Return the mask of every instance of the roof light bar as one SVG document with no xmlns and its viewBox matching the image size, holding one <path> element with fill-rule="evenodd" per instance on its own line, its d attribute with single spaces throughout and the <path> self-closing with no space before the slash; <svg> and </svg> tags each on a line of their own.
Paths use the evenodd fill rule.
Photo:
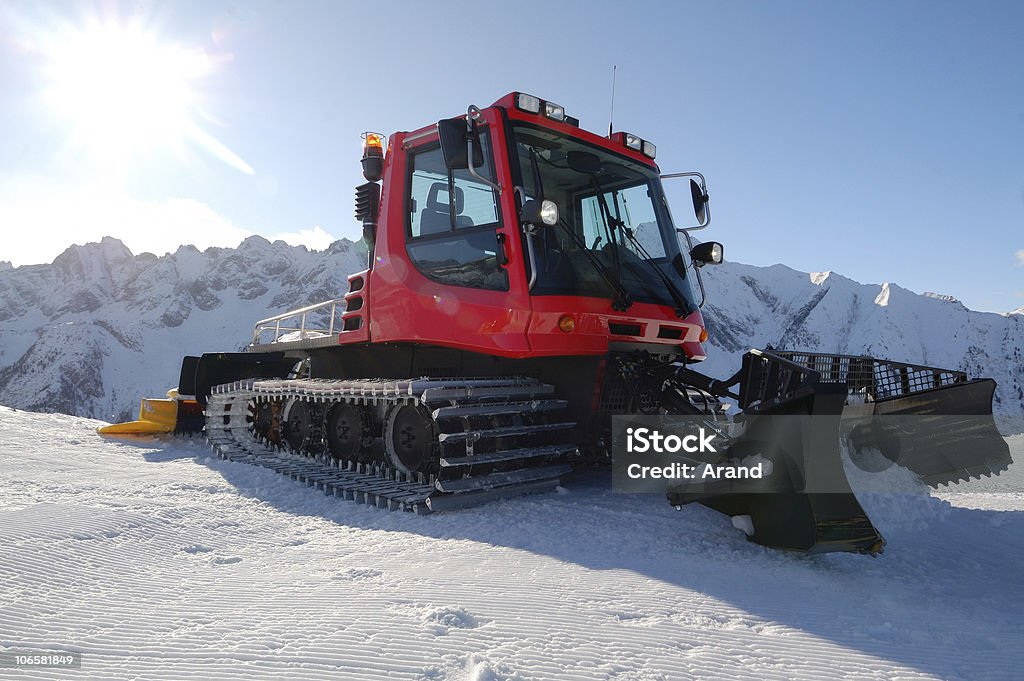
<svg viewBox="0 0 1024 681">
<path fill-rule="evenodd" d="M 516 107 L 526 112 L 535 114 L 540 113 L 542 102 L 538 97 L 518 92 L 515 99 Z"/>
<path fill-rule="evenodd" d="M 621 139 L 624 145 L 628 148 L 642 153 L 653 160 L 656 156 L 656 145 L 649 141 L 645 140 L 634 134 L 628 133 L 622 133 Z"/>
<path fill-rule="evenodd" d="M 564 121 L 565 117 L 565 111 L 563 106 L 548 102 L 544 102 L 544 115 L 555 120 Z"/>
<path fill-rule="evenodd" d="M 558 104 L 541 99 L 535 96 L 524 93 L 516 93 L 514 99 L 516 108 L 522 111 L 533 114 L 541 114 L 550 119 L 568 124 L 579 128 L 579 120 L 567 115 L 563 106 Z"/>
</svg>

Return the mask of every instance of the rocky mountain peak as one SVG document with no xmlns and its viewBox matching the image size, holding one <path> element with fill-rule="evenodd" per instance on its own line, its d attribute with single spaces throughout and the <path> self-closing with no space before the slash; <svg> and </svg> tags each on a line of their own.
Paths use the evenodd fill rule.
<svg viewBox="0 0 1024 681">
<path fill-rule="evenodd" d="M 132 415 L 142 395 L 158 395 L 176 382 L 181 355 L 245 348 L 256 320 L 345 294 L 348 274 L 365 269 L 366 253 L 364 244 L 340 239 L 322 252 L 250 236 L 237 248 L 198 249 L 185 245 L 168 255 L 133 254 L 117 239 L 70 247 L 51 264 L 0 269 L 0 404 L 115 420 Z M 894 284 L 861 284 L 834 272 L 804 273 L 783 265 L 764 267 L 729 263 L 702 269 L 708 298 L 703 312 L 711 336 L 702 372 L 722 378 L 735 372 L 741 354 L 752 347 L 773 347 L 848 354 L 864 354 L 967 371 L 973 375 L 990 375 L 999 382 L 997 411 L 1020 414 L 1024 409 L 1024 308 L 1002 315 L 970 311 L 949 296 L 915 294 Z"/>
</svg>

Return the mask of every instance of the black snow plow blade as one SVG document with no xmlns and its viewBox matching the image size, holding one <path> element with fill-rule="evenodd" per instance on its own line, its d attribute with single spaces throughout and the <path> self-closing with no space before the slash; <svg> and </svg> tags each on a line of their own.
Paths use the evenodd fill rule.
<svg viewBox="0 0 1024 681">
<path fill-rule="evenodd" d="M 906 397 L 880 401 L 874 405 L 874 416 L 869 419 L 852 417 L 844 420 L 844 430 L 853 446 L 854 462 L 860 464 L 859 454 L 870 448 L 877 449 L 886 459 L 913 471 L 926 483 L 934 487 L 999 474 L 1012 463 L 1007 442 L 1000 436 L 991 414 L 983 412 L 990 409 L 995 383 L 989 378 L 941 387 Z"/>
<path fill-rule="evenodd" d="M 754 350 L 744 356 L 742 370 L 729 381 L 740 384 L 743 434 L 733 439 L 723 458 L 727 467 L 757 457 L 771 461 L 772 473 L 763 479 L 722 479 L 699 485 L 687 484 L 669 487 L 669 502 L 678 505 L 697 501 L 731 516 L 754 542 L 772 547 L 808 553 L 853 552 L 877 555 L 886 543 L 854 495 L 844 472 L 840 448 L 844 436 L 856 451 L 879 450 L 888 465 L 904 465 L 931 485 L 998 473 L 1011 463 L 1007 445 L 996 429 L 990 409 L 995 383 L 988 379 L 968 381 L 965 374 L 862 357 Z"/>
<path fill-rule="evenodd" d="M 787 352 L 778 355 L 816 371 L 821 382 L 846 384 L 852 398 L 863 398 L 863 404 L 848 404 L 844 411 L 842 430 L 851 445 L 854 463 L 870 471 L 870 465 L 862 466 L 861 453 L 875 448 L 887 460 L 915 472 L 925 483 L 934 487 L 999 474 L 1012 463 L 1007 442 L 999 433 L 992 415 L 992 402 L 996 384 L 991 378 L 968 380 L 967 373 L 863 357 Z"/>
<path fill-rule="evenodd" d="M 744 435 L 735 439 L 725 454 L 726 461 L 738 462 L 755 456 L 772 461 L 771 473 L 762 480 L 720 480 L 698 485 L 688 484 L 668 489 L 669 502 L 676 506 L 697 501 L 737 519 L 746 518 L 750 523 L 737 522 L 755 543 L 777 548 L 808 553 L 845 552 L 880 554 L 885 542 L 860 505 L 846 479 L 839 452 L 840 420 L 846 397 L 846 386 L 819 383 L 815 373 L 777 356 L 756 351 L 744 357 L 741 403 L 744 407 Z"/>
</svg>

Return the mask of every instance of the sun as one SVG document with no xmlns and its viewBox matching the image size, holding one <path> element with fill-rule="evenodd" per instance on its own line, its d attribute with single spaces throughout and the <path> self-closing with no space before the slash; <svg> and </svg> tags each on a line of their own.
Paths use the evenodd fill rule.
<svg viewBox="0 0 1024 681">
<path fill-rule="evenodd" d="M 162 40 L 158 33 L 140 24 L 90 21 L 52 34 L 44 45 L 44 94 L 48 107 L 67 127 L 72 145 L 87 150 L 99 165 L 125 170 L 141 157 L 163 150 L 183 151 L 188 144 L 199 147 L 244 172 L 252 173 L 248 165 L 201 128 L 200 81 L 214 71 L 215 64 L 205 51 Z"/>
</svg>

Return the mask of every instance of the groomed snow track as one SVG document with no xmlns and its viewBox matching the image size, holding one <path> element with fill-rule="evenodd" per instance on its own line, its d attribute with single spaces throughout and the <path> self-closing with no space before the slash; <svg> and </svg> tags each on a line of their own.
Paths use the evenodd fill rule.
<svg viewBox="0 0 1024 681">
<path fill-rule="evenodd" d="M 427 513 L 474 505 L 509 496 L 554 491 L 561 477 L 572 469 L 566 462 L 576 451 L 575 445 L 560 442 L 576 425 L 556 417 L 567 403 L 553 398 L 554 387 L 528 378 L 445 379 L 424 378 L 405 380 L 371 379 L 350 380 L 314 379 L 240 381 L 214 387 L 206 408 L 206 436 L 219 458 L 266 467 L 331 495 L 391 510 Z M 326 413 L 338 404 L 353 405 L 366 413 L 389 414 L 406 405 L 429 412 L 436 456 L 430 472 L 399 470 L 384 456 L 359 451 L 357 460 L 331 456 L 324 432 Z M 258 406 L 300 404 L 309 410 L 313 427 L 297 451 L 277 437 L 267 439 L 256 426 Z"/>
</svg>

